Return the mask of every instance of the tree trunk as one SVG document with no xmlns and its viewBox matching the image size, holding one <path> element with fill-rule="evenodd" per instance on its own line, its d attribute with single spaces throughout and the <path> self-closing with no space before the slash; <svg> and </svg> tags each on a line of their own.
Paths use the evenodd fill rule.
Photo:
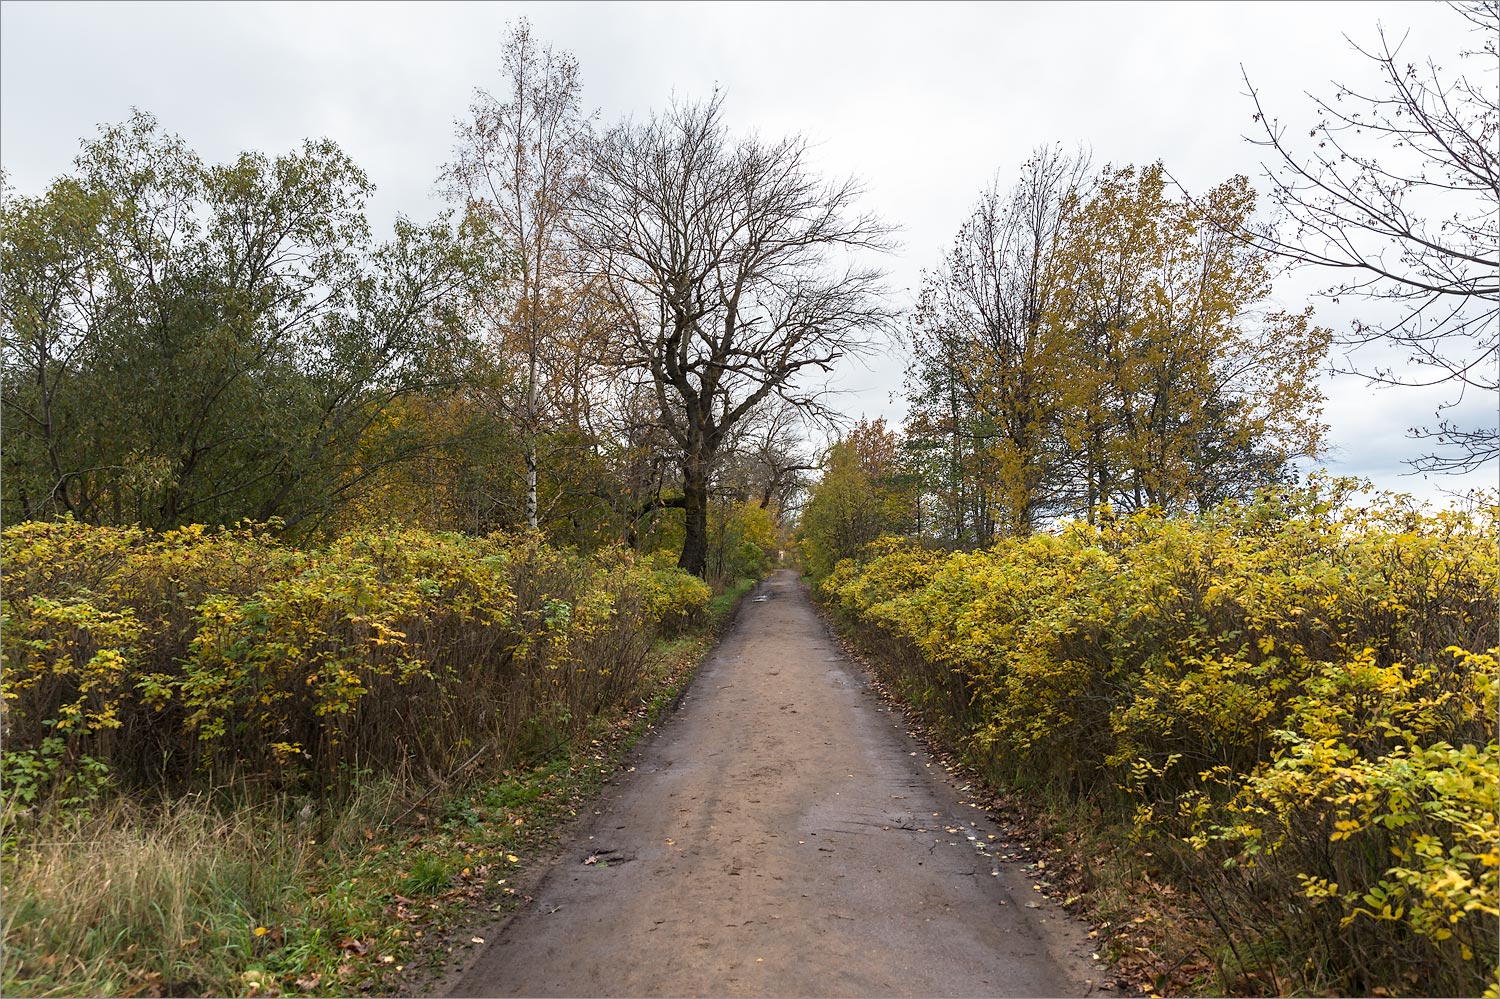
<svg viewBox="0 0 1500 999">
<path fill-rule="evenodd" d="M 708 485 L 705 465 L 698 462 L 690 462 L 683 465 L 683 505 L 685 517 L 685 536 L 678 566 L 682 569 L 700 577 L 706 577 L 708 542 L 707 514 L 708 510 Z"/>
<path fill-rule="evenodd" d="M 538 462 L 534 441 L 528 441 L 525 456 L 526 478 L 525 519 L 529 530 L 537 531 L 539 522 L 539 511 L 537 487 L 538 475 Z"/>
<path fill-rule="evenodd" d="M 529 369 L 525 405 L 525 453 L 524 457 L 526 476 L 525 517 L 528 530 L 535 532 L 539 527 L 538 479 L 538 456 L 537 452 L 539 400 L 538 377 L 538 360 L 533 346 Z M 532 344 L 537 342 L 533 333 Z"/>
</svg>

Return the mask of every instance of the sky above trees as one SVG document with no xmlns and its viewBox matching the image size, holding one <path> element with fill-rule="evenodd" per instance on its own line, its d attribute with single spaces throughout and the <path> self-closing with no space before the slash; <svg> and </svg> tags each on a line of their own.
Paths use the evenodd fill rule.
<svg viewBox="0 0 1500 999">
<path fill-rule="evenodd" d="M 1378 25 L 1404 42 L 1408 56 L 1454 66 L 1470 40 L 1440 4 L 1121 4 L 1025 5 L 555 4 L 209 5 L 7 3 L 0 6 L 0 154 L 11 185 L 29 195 L 68 169 L 80 140 L 140 107 L 213 162 L 248 148 L 281 154 L 308 137 L 330 136 L 377 184 L 371 215 L 378 229 L 402 213 L 424 222 L 439 211 L 438 169 L 453 158 L 456 119 L 465 116 L 474 88 L 497 86 L 505 22 L 528 16 L 538 37 L 578 56 L 585 104 L 608 122 L 662 108 L 673 94 L 694 100 L 723 89 L 725 121 L 734 131 L 807 135 L 815 165 L 829 176 L 855 175 L 867 190 L 861 205 L 899 228 L 900 249 L 884 258 L 895 308 L 910 308 L 924 268 L 936 267 L 980 191 L 997 175 L 1005 187 L 1040 143 L 1088 148 L 1095 163 L 1146 165 L 1158 159 L 1193 194 L 1243 172 L 1257 185 L 1263 153 L 1242 138 L 1254 130 L 1243 74 L 1258 88 L 1264 106 L 1294 130 L 1314 124 L 1309 93 L 1331 97 L 1335 80 L 1357 85 L 1374 71 L 1344 38 L 1373 45 Z M 1444 392 L 1370 388 L 1354 377 L 1327 380 L 1332 469 L 1422 496 L 1465 485 L 1495 485 L 1493 465 L 1467 477 L 1424 479 L 1401 474 L 1422 447 L 1404 435 L 1410 425 L 1428 423 Z M 905 359 L 891 349 L 839 371 L 840 407 L 852 416 L 900 418 Z M 1306 271 L 1277 283 L 1276 306 L 1295 310 L 1330 277 Z M 1369 316 L 1349 302 L 1317 302 L 1319 322 L 1335 327 Z M 1471 398 L 1464 411 L 1494 422 L 1494 399 Z"/>
</svg>

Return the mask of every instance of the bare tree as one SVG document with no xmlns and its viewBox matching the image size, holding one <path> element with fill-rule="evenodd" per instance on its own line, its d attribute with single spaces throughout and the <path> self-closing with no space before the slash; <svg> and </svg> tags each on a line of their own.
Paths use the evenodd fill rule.
<svg viewBox="0 0 1500 999">
<path fill-rule="evenodd" d="M 806 474 L 821 467 L 807 450 L 806 423 L 800 410 L 773 396 L 754 412 L 746 416 L 726 437 L 722 458 L 715 472 L 714 492 L 737 503 L 755 503 L 759 508 L 771 511 L 779 521 L 784 517 L 791 498 L 808 484 Z"/>
<path fill-rule="evenodd" d="M 743 445 L 751 481 L 755 488 L 754 497 L 762 509 L 774 508 L 779 517 L 785 517 L 795 495 L 810 483 L 807 474 L 816 471 L 819 466 L 807 452 L 802 420 L 797 410 L 783 403 L 772 405 L 754 421 Z"/>
<path fill-rule="evenodd" d="M 503 68 L 509 83 L 503 100 L 483 90 L 477 91 L 468 122 L 459 122 L 455 160 L 443 169 L 450 197 L 463 201 L 468 219 L 492 230 L 516 258 L 518 283 L 487 299 L 497 358 L 503 370 L 501 406 L 522 432 L 526 470 L 525 522 L 532 531 L 538 528 L 538 445 L 544 417 L 578 376 L 576 360 L 589 354 L 581 342 L 587 324 L 579 321 L 590 296 L 576 281 L 576 248 L 563 221 L 583 183 L 590 122 L 581 109 L 581 80 L 575 58 L 536 41 L 525 19 L 511 27 L 504 47 Z"/>
<path fill-rule="evenodd" d="M 775 142 L 730 136 L 722 119 L 722 96 L 700 103 L 677 103 L 643 123 L 623 122 L 594 144 L 590 185 L 581 199 L 576 228 L 621 311 L 629 352 L 621 361 L 648 371 L 662 423 L 677 448 L 683 495 L 672 502 L 685 510 L 686 530 L 679 565 L 700 575 L 706 570 L 707 510 L 711 473 L 731 430 L 771 396 L 810 413 L 823 410 L 821 388 L 807 384 L 806 375 L 830 371 L 836 360 L 860 348 L 893 317 L 881 293 L 881 272 L 849 262 L 847 250 L 886 248 L 890 229 L 872 216 L 853 211 L 860 189 L 853 181 L 825 183 L 809 169 L 806 140 L 794 137 Z"/>
<path fill-rule="evenodd" d="M 596 408 L 593 436 L 613 473 L 610 478 L 597 484 L 600 496 L 610 504 L 621 543 L 638 550 L 648 538 L 657 512 L 668 506 L 669 496 L 680 493 L 674 443 L 660 426 L 655 395 L 648 379 L 626 371 L 601 392 L 601 405 Z"/>
<path fill-rule="evenodd" d="M 1500 427 L 1461 427 L 1442 415 L 1472 389 L 1494 394 L 1497 388 L 1497 347 L 1500 343 L 1500 92 L 1494 77 L 1500 33 L 1500 1 L 1450 4 L 1482 38 L 1477 56 L 1484 74 L 1476 84 L 1461 74 L 1450 75 L 1431 58 L 1420 66 L 1401 57 L 1402 44 L 1380 30 L 1377 47 L 1358 50 L 1379 68 L 1381 91 L 1369 94 L 1338 84 L 1332 101 L 1313 98 L 1318 118 L 1301 142 L 1265 110 L 1253 85 L 1249 88 L 1261 132 L 1251 140 L 1270 152 L 1271 197 L 1286 215 L 1285 226 L 1248 233 L 1257 244 L 1298 263 L 1333 268 L 1343 275 L 1329 295 L 1362 297 L 1392 306 L 1392 320 L 1356 322 L 1343 339 L 1348 347 L 1385 343 L 1406 352 L 1409 371 L 1381 365 L 1356 372 L 1376 382 L 1395 385 L 1454 384 L 1458 393 L 1440 408 L 1436 428 L 1413 428 L 1413 435 L 1431 440 L 1433 451 L 1411 463 L 1419 470 L 1460 472 L 1475 469 L 1500 455 Z"/>
<path fill-rule="evenodd" d="M 1083 150 L 1072 156 L 1055 147 L 1039 147 L 1022 167 L 1020 179 L 1007 192 L 997 179 L 983 192 L 938 270 L 925 274 L 920 304 L 912 320 L 912 345 L 917 364 L 907 378 L 915 426 L 941 430 L 949 452 L 947 464 L 955 474 L 968 461 L 973 486 L 951 481 L 955 541 L 964 534 L 963 494 L 980 501 L 972 516 L 974 543 L 989 543 L 996 527 L 1020 536 L 1030 532 L 1046 501 L 1045 487 L 1057 471 L 1056 449 L 1050 445 L 1060 403 L 1051 330 L 1061 281 L 1056 259 L 1068 209 L 1088 187 L 1089 158 Z"/>
</svg>

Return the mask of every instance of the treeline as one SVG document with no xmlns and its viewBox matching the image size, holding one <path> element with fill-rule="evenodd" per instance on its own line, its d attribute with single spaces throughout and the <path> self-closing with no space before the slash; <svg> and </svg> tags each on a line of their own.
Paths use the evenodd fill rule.
<svg viewBox="0 0 1500 999">
<path fill-rule="evenodd" d="M 1196 516 L 1149 511 L 1000 542 L 985 551 L 950 553 L 891 538 L 840 564 L 819 585 L 828 603 L 874 655 L 876 669 L 973 763 L 1001 786 L 1025 789 L 1085 827 L 1092 883 L 1125 878 L 1133 900 L 1175 893 L 1178 906 L 1154 971 L 1163 990 L 1174 967 L 1197 963 L 1212 974 L 1180 987 L 1201 994 L 1491 995 L 1496 989 L 1499 746 L 1496 742 L 1496 505 L 1431 513 L 1395 496 L 1360 497 L 1338 482 L 1269 490 Z M 1141 904 L 1115 920 L 1142 922 Z"/>
<path fill-rule="evenodd" d="M 961 546 L 1024 533 L 1052 519 L 1116 508 L 1203 506 L 1284 479 L 1295 458 L 1319 454 L 1321 397 L 1313 375 L 1330 342 L 1309 314 L 1270 310 L 1271 257 L 1248 238 L 1257 199 L 1243 176 L 1195 198 L 1173 190 L 1162 164 L 1092 170 L 1084 156 L 1039 149 L 1012 188 L 985 191 L 900 332 L 876 271 L 847 261 L 887 248 L 888 226 L 857 208 L 858 185 L 817 177 L 802 139 L 737 138 L 727 128 L 719 95 L 605 128 L 583 109 L 580 73 L 572 58 L 539 43 L 521 23 L 504 47 L 505 93 L 477 93 L 438 181 L 453 207 L 426 225 L 399 217 L 389 239 L 376 239 L 366 216 L 371 180 L 329 139 L 274 158 L 247 151 L 228 164 L 209 164 L 143 112 L 85 142 L 73 170 L 36 197 L 7 192 L 0 227 L 5 282 L 0 403 L 7 434 L 0 513 L 8 522 L 68 515 L 82 523 L 152 527 L 279 521 L 296 535 L 327 537 L 374 518 L 475 534 L 523 527 L 587 551 L 612 543 L 678 552 L 679 565 L 701 576 L 752 573 L 780 547 L 815 465 L 804 441 L 809 422 L 832 416 L 816 377 L 881 336 L 897 335 L 912 357 L 901 460 L 884 471 L 905 482 L 908 530 Z"/>
<path fill-rule="evenodd" d="M 605 128 L 582 109 L 580 75 L 571 57 L 538 43 L 523 22 L 505 43 L 506 92 L 477 95 L 439 180 L 453 207 L 427 225 L 399 218 L 389 239 L 375 239 L 365 209 L 373 184 L 332 140 L 311 141 L 280 157 L 247 152 L 226 164 L 208 164 L 144 112 L 84 143 L 73 170 L 35 197 L 6 190 L 0 234 L 3 263 L 3 517 L 8 523 L 68 515 L 82 523 L 171 529 L 194 523 L 279 522 L 296 535 L 325 537 L 375 518 L 476 534 L 520 527 L 589 551 L 614 542 L 643 550 L 670 549 L 696 575 L 740 575 L 763 566 L 810 460 L 800 452 L 803 419 L 823 412 L 819 387 L 805 384 L 887 321 L 875 272 L 833 266 L 833 255 L 883 244 L 884 224 L 855 210 L 856 186 L 822 180 L 807 166 L 804 141 L 733 137 L 718 96 Z"/>
</svg>

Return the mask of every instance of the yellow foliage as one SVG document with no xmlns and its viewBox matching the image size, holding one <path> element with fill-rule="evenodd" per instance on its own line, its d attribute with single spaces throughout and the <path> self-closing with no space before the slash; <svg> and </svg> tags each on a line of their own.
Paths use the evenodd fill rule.
<svg viewBox="0 0 1500 999">
<path fill-rule="evenodd" d="M 1420 944 L 1452 987 L 1478 991 L 1495 979 L 1493 940 L 1497 929 L 1500 751 L 1495 738 L 1497 598 L 1496 505 L 1469 512 L 1419 510 L 1403 498 L 1381 497 L 1355 507 L 1345 483 L 1315 482 L 1306 490 L 1278 490 L 1192 518 L 1149 512 L 997 544 L 987 551 L 940 554 L 895 541 L 872 545 L 864 562 L 842 561 L 820 585 L 826 600 L 847 618 L 904 642 L 932 666 L 900 685 L 924 706 L 946 705 L 962 741 L 989 769 L 1017 782 L 1088 794 L 1133 816 L 1139 836 L 1178 838 L 1198 851 L 1210 870 L 1237 870 L 1231 890 L 1254 894 L 1281 882 L 1339 916 L 1349 949 L 1362 947 L 1361 926 L 1381 924 Z"/>
<path fill-rule="evenodd" d="M 711 594 L 698 579 L 615 550 L 588 559 L 551 547 L 534 535 L 474 537 L 396 527 L 352 531 L 317 551 L 287 547 L 259 526 L 209 532 L 198 525 L 160 534 L 134 529 L 94 528 L 67 521 L 21 524 L 4 532 L 3 681 L 7 758 L 58 784 L 83 760 L 101 762 L 131 783 L 256 775 L 289 786 L 344 784 L 358 771 L 418 764 L 450 769 L 467 747 L 549 738 L 545 726 L 581 723 L 607 699 L 627 692 L 657 628 L 678 629 L 701 614 Z"/>
</svg>

